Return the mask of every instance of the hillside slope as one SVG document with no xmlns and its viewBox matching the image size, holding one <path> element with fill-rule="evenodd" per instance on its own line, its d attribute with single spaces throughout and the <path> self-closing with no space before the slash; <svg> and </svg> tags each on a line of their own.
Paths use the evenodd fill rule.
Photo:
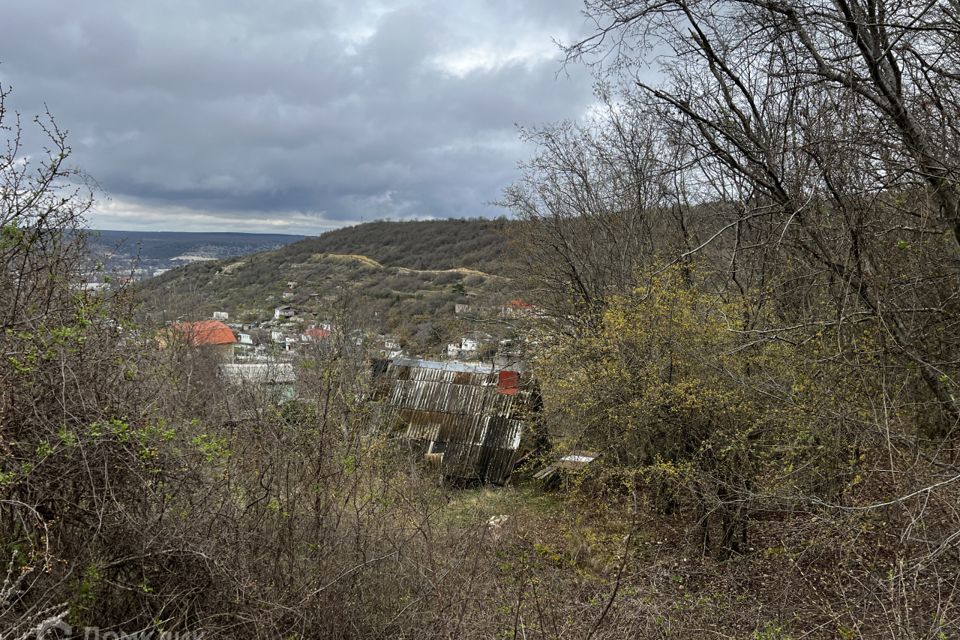
<svg viewBox="0 0 960 640">
<path fill-rule="evenodd" d="M 471 329 L 453 312 L 457 303 L 492 309 L 510 297 L 510 280 L 501 274 L 509 269 L 508 233 L 511 223 L 504 220 L 447 220 L 424 222 L 376 222 L 334 231 L 273 250 L 225 260 L 203 262 L 179 268 L 142 283 L 139 291 L 147 315 L 155 321 L 207 317 L 214 311 L 226 311 L 238 322 L 260 322 L 271 319 L 275 306 L 292 305 L 306 323 L 348 317 L 351 324 L 394 333 L 423 351 L 438 347 L 461 331 Z"/>
<path fill-rule="evenodd" d="M 365 256 L 385 266 L 425 270 L 439 270 L 465 267 L 488 273 L 501 273 L 504 267 L 510 228 L 517 223 L 504 219 L 490 220 L 482 219 L 464 220 L 449 220 L 397 222 L 391 221 L 373 222 L 335 230 L 288 245 L 281 250 L 283 258 L 290 262 L 303 262 L 306 256 L 321 253 L 357 255 Z"/>
</svg>

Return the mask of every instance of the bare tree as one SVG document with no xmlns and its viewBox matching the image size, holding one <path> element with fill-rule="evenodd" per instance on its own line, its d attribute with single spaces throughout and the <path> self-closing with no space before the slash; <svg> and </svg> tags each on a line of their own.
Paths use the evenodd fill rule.
<svg viewBox="0 0 960 640">
<path fill-rule="evenodd" d="M 739 202 L 740 221 L 723 230 L 739 233 L 745 220 L 764 219 L 767 228 L 758 245 L 785 247 L 810 264 L 809 274 L 826 271 L 829 282 L 842 284 L 834 296 L 838 305 L 848 305 L 853 295 L 858 308 L 844 308 L 837 313 L 868 313 L 882 325 L 894 350 L 917 370 L 947 418 L 946 432 L 952 432 L 960 420 L 960 410 L 955 399 L 957 353 L 949 337 L 929 330 L 929 323 L 917 320 L 920 307 L 939 317 L 953 312 L 959 246 L 957 170 L 957 10 L 948 2 L 704 2 L 683 0 L 667 2 L 587 1 L 588 12 L 599 24 L 596 34 L 567 48 L 568 59 L 607 63 L 614 74 L 633 83 L 655 106 L 688 152 L 699 180 L 713 187 L 714 198 Z M 647 50 L 658 53 L 663 84 L 646 84 L 636 72 Z M 895 245 L 912 250 L 912 255 L 889 260 Z M 948 246 L 942 241 L 945 231 L 955 240 Z M 924 303 L 917 304 L 917 290 L 923 290 Z"/>
<path fill-rule="evenodd" d="M 623 108 L 608 91 L 599 91 L 601 106 L 589 124 L 566 122 L 522 132 L 524 138 L 537 146 L 537 155 L 522 166 L 523 179 L 506 190 L 502 203 L 525 222 L 520 231 L 522 268 L 520 276 L 539 303 L 566 326 L 593 326 L 612 296 L 629 291 L 635 281 L 636 268 L 655 253 L 655 234 L 665 225 L 656 216 L 672 194 L 661 153 L 663 145 L 643 112 Z"/>
</svg>

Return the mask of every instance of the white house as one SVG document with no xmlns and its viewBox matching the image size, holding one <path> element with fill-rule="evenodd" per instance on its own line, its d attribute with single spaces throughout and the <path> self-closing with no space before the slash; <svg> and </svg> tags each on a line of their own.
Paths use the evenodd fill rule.
<svg viewBox="0 0 960 640">
<path fill-rule="evenodd" d="M 488 343 L 493 339 L 491 335 L 480 332 L 472 332 L 460 338 L 459 342 L 451 343 L 447 345 L 447 356 L 453 358 L 467 358 L 476 356 L 483 344 Z"/>
<path fill-rule="evenodd" d="M 212 315 L 212 319 L 220 321 L 226 321 L 230 318 L 228 312 L 219 311 L 215 311 Z"/>
<path fill-rule="evenodd" d="M 481 344 L 478 339 L 469 337 L 462 337 L 459 342 L 449 343 L 446 350 L 448 357 L 454 358 L 465 357 L 469 357 L 475 355 L 479 349 Z"/>
<path fill-rule="evenodd" d="M 275 308 L 274 316 L 274 320 L 278 320 L 291 318 L 295 316 L 296 314 L 295 310 L 289 306 L 282 306 Z"/>
</svg>

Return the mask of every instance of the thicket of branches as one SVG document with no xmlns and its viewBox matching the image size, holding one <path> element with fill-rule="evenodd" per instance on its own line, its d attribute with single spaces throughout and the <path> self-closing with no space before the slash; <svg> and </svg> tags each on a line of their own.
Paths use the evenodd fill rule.
<svg viewBox="0 0 960 640">
<path fill-rule="evenodd" d="M 644 482 L 664 512 L 685 512 L 703 552 L 724 559 L 743 552 L 771 531 L 770 518 L 789 528 L 805 517 L 844 522 L 850 514 L 873 514 L 894 526 L 896 546 L 874 555 L 883 544 L 875 538 L 848 556 L 876 569 L 858 577 L 861 604 L 875 598 L 893 578 L 915 586 L 906 599 L 922 612 L 909 623 L 884 630 L 892 637 L 932 637 L 957 630 L 954 586 L 958 578 L 957 450 L 960 343 L 957 338 L 960 249 L 958 90 L 960 86 L 960 6 L 950 1 L 825 0 L 821 2 L 588 0 L 585 11 L 597 27 L 591 36 L 566 48 L 569 63 L 584 62 L 598 71 L 600 108 L 589 123 L 552 125 L 527 132 L 540 151 L 524 168 L 524 178 L 506 192 L 505 204 L 525 220 L 528 271 L 553 319 L 544 339 L 554 346 L 541 366 L 558 434 L 603 451 L 616 474 Z M 850 522 L 844 537 L 862 535 Z"/>
<path fill-rule="evenodd" d="M 488 519 L 403 456 L 374 428 L 367 366 L 342 335 L 298 361 L 299 401 L 281 403 L 258 388 L 226 389 L 211 354 L 174 343 L 161 350 L 143 327 L 134 327 L 127 291 L 90 295 L 76 284 L 83 260 L 82 227 L 93 196 L 69 165 L 66 137 L 47 116 L 35 122 L 49 142 L 46 155 L 23 156 L 18 118 L 0 106 L 7 146 L 0 156 L 0 569 L 0 638 L 34 638 L 60 623 L 133 633 L 190 632 L 215 637 L 827 637 L 950 638 L 958 629 L 960 497 L 957 306 L 960 226 L 957 109 L 959 20 L 957 3 L 589 0 L 596 35 L 568 47 L 569 60 L 595 64 L 602 81 L 593 121 L 526 130 L 540 150 L 504 199 L 518 216 L 529 297 L 547 312 L 538 339 L 547 431 L 561 447 L 589 447 L 603 454 L 563 500 L 531 491 L 515 519 Z M 643 58 L 656 54 L 661 76 L 649 82 Z"/>
<path fill-rule="evenodd" d="M 7 145 L 0 155 L 0 566 L 0 639 L 62 638 L 69 624 L 77 636 L 104 633 L 153 638 L 164 632 L 223 638 L 348 637 L 457 635 L 472 615 L 464 597 L 475 574 L 460 568 L 476 565 L 485 529 L 474 525 L 436 527 L 436 505 L 445 503 L 432 479 L 423 480 L 370 429 L 366 365 L 343 335 L 335 345 L 306 354 L 300 364 L 299 401 L 284 403 L 256 386 L 231 389 L 218 373 L 216 356 L 169 339 L 161 349 L 150 328 L 133 325 L 130 291 L 91 294 L 80 285 L 87 265 L 83 244 L 84 216 L 94 200 L 82 174 L 70 168 L 67 137 L 48 115 L 34 121 L 47 143 L 45 155 L 23 153 L 19 116 L 5 108 L 8 90 L 0 91 L 0 123 Z"/>
<path fill-rule="evenodd" d="M 84 216 L 93 201 L 82 175 L 70 168 L 67 138 L 47 115 L 35 121 L 49 143 L 45 155 L 23 153 L 19 118 L 0 104 L 0 122 L 9 144 L 0 156 L 0 503 L 0 638 L 7 640 L 71 637 L 194 637 L 225 638 L 476 637 L 535 628 L 557 635 L 579 632 L 578 614 L 603 609 L 593 582 L 583 586 L 527 542 L 487 526 L 488 513 L 467 507 L 447 513 L 453 496 L 372 427 L 368 362 L 342 333 L 303 353 L 297 364 L 297 400 L 285 402 L 259 385 L 232 386 L 219 374 L 217 356 L 172 339 L 170 332 L 133 324 L 132 292 L 90 293 L 81 286 L 87 265 L 83 244 Z"/>
</svg>

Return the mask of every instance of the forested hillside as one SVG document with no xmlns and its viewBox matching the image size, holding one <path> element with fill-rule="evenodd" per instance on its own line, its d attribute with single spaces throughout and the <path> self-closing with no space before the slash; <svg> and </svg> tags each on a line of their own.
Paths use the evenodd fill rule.
<svg viewBox="0 0 960 640">
<path fill-rule="evenodd" d="M 284 248 L 282 255 L 286 261 L 297 262 L 307 255 L 322 253 L 334 253 L 363 255 L 386 266 L 428 270 L 449 269 L 463 267 L 494 274 L 502 274 L 509 263 L 508 241 L 511 229 L 518 223 L 504 219 L 462 219 L 455 220 L 407 221 L 403 222 L 387 221 L 373 222 L 334 230 Z"/>
</svg>

